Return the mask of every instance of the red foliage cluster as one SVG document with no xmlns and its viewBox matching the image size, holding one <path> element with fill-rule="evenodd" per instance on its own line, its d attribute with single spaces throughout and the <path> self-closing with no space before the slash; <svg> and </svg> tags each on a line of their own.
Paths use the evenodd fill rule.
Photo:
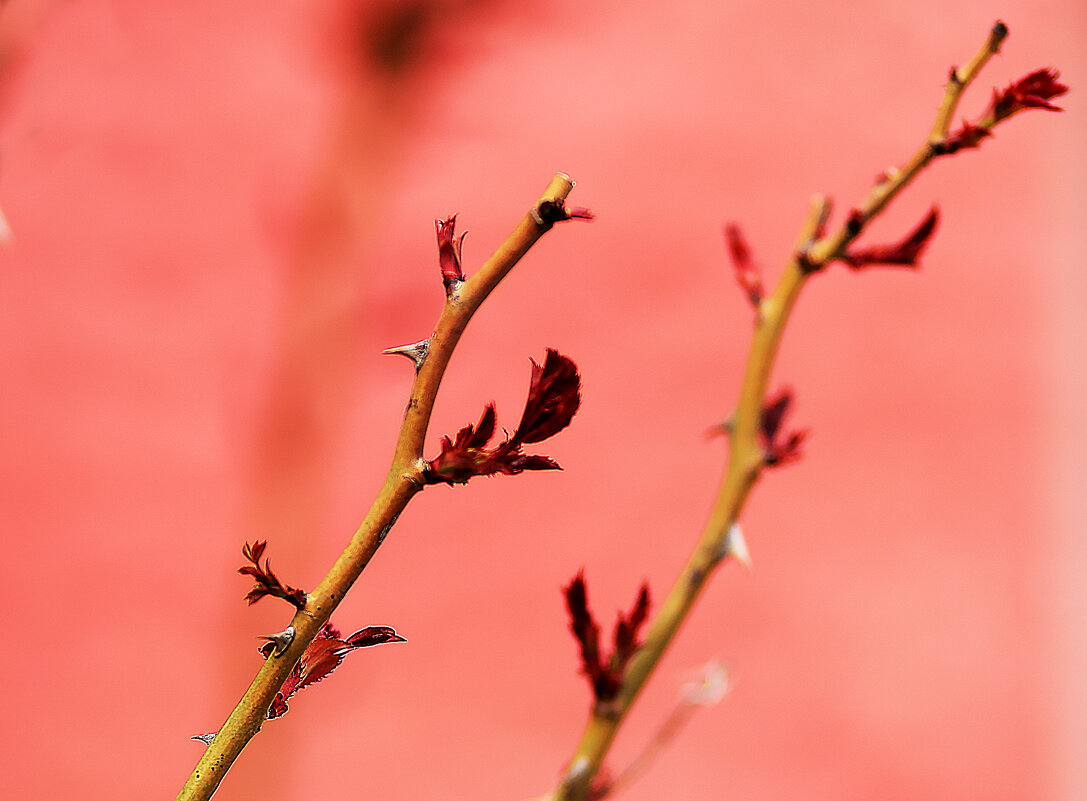
<svg viewBox="0 0 1087 801">
<path fill-rule="evenodd" d="M 881 245 L 847 250 L 840 259 L 851 269 L 855 270 L 874 265 L 894 265 L 915 268 L 924 249 L 935 230 L 939 217 L 938 209 L 934 206 L 923 220 L 901 241 L 888 245 Z"/>
<path fill-rule="evenodd" d="M 266 596 L 282 598 L 300 610 L 305 606 L 307 593 L 300 589 L 284 585 L 273 572 L 270 566 L 270 560 L 266 558 L 262 567 L 260 561 L 267 546 L 267 541 L 255 541 L 251 547 L 247 541 L 242 548 L 243 556 L 252 563 L 237 569 L 240 574 L 251 576 L 256 584 L 245 597 L 250 606 Z"/>
<path fill-rule="evenodd" d="M 580 404 L 580 379 L 575 362 L 550 348 L 542 366 L 532 360 L 532 374 L 527 401 L 520 423 L 513 435 L 494 448 L 486 448 L 495 432 L 496 416 L 494 404 L 488 404 L 477 424 L 464 426 L 453 439 L 444 436 L 441 441 L 441 453 L 427 464 L 423 474 L 424 483 L 462 484 L 475 476 L 501 474 L 512 475 L 527 470 L 561 469 L 559 465 L 547 456 L 523 454 L 521 446 L 542 441 L 558 433 L 570 423 Z"/>
<path fill-rule="evenodd" d="M 1019 112 L 1035 108 L 1053 111 L 1064 110 L 1048 102 L 1054 98 L 1064 94 L 1068 91 L 1068 87 L 1058 82 L 1059 72 L 1051 68 L 1044 68 L 1036 71 L 1007 86 L 1004 90 L 994 90 L 989 104 L 983 116 L 985 119 L 991 117 L 994 124 Z"/>
<path fill-rule="evenodd" d="M 753 306 L 757 308 L 764 294 L 764 290 L 759 269 L 753 260 L 750 249 L 739 227 L 734 224 L 729 224 L 724 227 L 724 233 L 736 280 L 747 296 Z"/>
<path fill-rule="evenodd" d="M 587 592 L 583 572 L 579 573 L 564 590 L 571 621 L 571 630 L 580 645 L 582 672 L 590 681 L 596 701 L 609 701 L 617 697 L 622 684 L 622 677 L 627 665 L 641 644 L 638 640 L 638 634 L 647 617 L 650 602 L 648 586 L 643 583 L 631 611 L 626 615 L 619 613 L 613 636 L 614 650 L 606 661 L 601 653 L 599 641 L 600 630 L 588 606 Z"/>
<path fill-rule="evenodd" d="M 779 438 L 784 418 L 792 401 L 792 395 L 790 389 L 783 389 L 774 399 L 766 401 L 761 411 L 760 424 L 760 438 L 764 455 L 764 463 L 768 466 L 778 466 L 797 460 L 801 457 L 800 446 L 808 433 L 808 429 L 794 430 Z"/>
<path fill-rule="evenodd" d="M 288 711 L 287 699 L 300 690 L 325 678 L 341 663 L 346 655 L 354 650 L 387 643 L 406 642 L 391 626 L 370 626 L 356 632 L 345 638 L 341 638 L 339 631 L 327 621 L 318 632 L 290 673 L 267 713 L 267 719 L 279 718 Z M 275 649 L 275 642 L 268 642 L 259 649 L 267 659 Z"/>
</svg>

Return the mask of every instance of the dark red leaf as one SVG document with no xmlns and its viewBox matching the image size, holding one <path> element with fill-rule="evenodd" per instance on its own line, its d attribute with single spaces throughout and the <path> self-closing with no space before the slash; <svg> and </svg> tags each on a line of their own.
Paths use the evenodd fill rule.
<svg viewBox="0 0 1087 801">
<path fill-rule="evenodd" d="M 571 621 L 570 625 L 571 631 L 579 643 L 584 673 L 592 678 L 599 674 L 602 670 L 599 647 L 599 627 L 588 607 L 587 592 L 583 572 L 581 570 L 564 590 Z"/>
<path fill-rule="evenodd" d="M 752 305 L 757 308 L 763 296 L 764 292 L 760 272 L 752 257 L 750 249 L 739 227 L 734 224 L 729 224 L 724 227 L 724 233 L 736 280 L 739 285 L 744 291 Z"/>
<path fill-rule="evenodd" d="M 528 396 L 522 418 L 511 441 L 528 444 L 542 441 L 556 434 L 568 425 L 580 406 L 580 380 L 575 362 L 552 349 L 548 349 L 543 367 L 531 359 L 532 371 Z"/>
<path fill-rule="evenodd" d="M 251 547 L 247 541 L 243 546 L 242 552 L 244 557 L 253 564 L 237 569 L 240 574 L 254 578 L 254 586 L 245 597 L 250 606 L 266 596 L 278 597 L 290 603 L 301 611 L 305 606 L 307 593 L 303 590 L 285 585 L 281 582 L 271 569 L 269 559 L 265 559 L 263 565 L 259 564 L 267 545 L 267 541 L 255 541 Z"/>
<path fill-rule="evenodd" d="M 1054 98 L 1064 94 L 1068 91 L 1068 87 L 1058 82 L 1059 72 L 1051 68 L 1044 68 L 1036 71 L 1007 86 L 1003 91 L 994 89 L 988 108 L 983 115 L 984 120 L 991 119 L 994 124 L 1019 112 L 1035 108 L 1053 111 L 1064 110 L 1048 102 Z"/>
<path fill-rule="evenodd" d="M 807 435 L 807 430 L 792 431 L 784 437 L 780 437 L 782 424 L 792 400 L 791 390 L 785 388 L 776 397 L 766 402 L 762 410 L 760 421 L 760 437 L 764 462 L 768 466 L 778 466 L 800 459 L 800 446 Z"/>
<path fill-rule="evenodd" d="M 387 626 L 369 626 L 356 632 L 344 639 L 345 645 L 340 650 L 343 655 L 355 649 L 371 647 L 378 645 L 395 642 L 406 642 L 405 638 L 399 636 L 394 628 Z"/>
<path fill-rule="evenodd" d="M 339 631 L 327 621 L 318 632 L 290 673 L 267 712 L 267 719 L 278 718 L 288 711 L 287 700 L 300 690 L 325 678 L 342 663 L 344 657 L 353 650 L 386 643 L 406 642 L 405 638 L 399 636 L 391 626 L 377 626 L 364 628 L 345 638 L 341 638 Z M 267 643 L 260 649 L 266 658 L 271 655 L 275 643 Z"/>
<path fill-rule="evenodd" d="M 919 258 L 935 230 L 939 217 L 938 209 L 934 206 L 919 225 L 902 240 L 896 243 L 848 250 L 841 258 L 850 268 L 855 270 L 872 265 L 895 265 L 915 268 Z"/>
<path fill-rule="evenodd" d="M 502 466 L 510 468 L 511 472 L 505 473 L 511 475 L 527 470 L 539 471 L 542 470 L 560 470 L 561 466 L 549 457 L 542 455 L 517 455 L 507 459 L 502 462 Z M 505 472 L 503 469 L 498 472 Z"/>
</svg>

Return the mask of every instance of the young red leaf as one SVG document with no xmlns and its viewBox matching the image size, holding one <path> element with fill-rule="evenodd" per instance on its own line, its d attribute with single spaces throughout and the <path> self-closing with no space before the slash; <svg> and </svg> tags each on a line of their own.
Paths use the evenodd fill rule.
<svg viewBox="0 0 1087 801">
<path fill-rule="evenodd" d="M 423 474 L 424 483 L 462 484 L 476 476 L 501 474 L 512 475 L 528 470 L 561 469 L 559 465 L 547 456 L 522 453 L 522 445 L 540 442 L 556 434 L 570 423 L 580 404 L 580 379 L 574 362 L 550 348 L 543 366 L 534 361 L 528 397 L 521 421 L 516 431 L 503 442 L 492 448 L 487 447 L 495 430 L 495 411 L 492 403 L 486 407 L 478 424 L 464 426 L 452 441 L 447 436 L 441 439 L 441 452 L 437 457 L 427 462 Z"/>
<path fill-rule="evenodd" d="M 614 633 L 615 649 L 609 658 L 605 660 L 600 650 L 599 641 L 600 630 L 588 606 L 587 593 L 583 572 L 579 572 L 564 591 L 571 621 L 570 628 L 579 645 L 583 674 L 589 679 L 596 702 L 607 702 L 617 697 L 622 685 L 622 677 L 627 665 L 640 646 L 638 634 L 647 617 L 649 606 L 649 593 L 647 585 L 643 584 L 633 607 L 628 615 L 619 614 Z"/>
<path fill-rule="evenodd" d="M 563 589 L 570 618 L 570 629 L 579 644 L 583 672 L 594 685 L 603 668 L 599 647 L 599 628 L 588 606 L 586 585 L 584 580 L 583 571 L 579 571 L 569 585 Z"/>
<path fill-rule="evenodd" d="M 620 675 L 640 645 L 638 641 L 638 634 L 647 617 L 650 603 L 649 589 L 647 584 L 643 583 L 630 613 L 626 616 L 620 613 L 617 620 L 614 635 L 614 641 L 615 649 L 612 656 L 611 665 L 612 669 Z"/>
<path fill-rule="evenodd" d="M 435 220 L 439 255 L 439 263 L 447 296 L 456 284 L 464 280 L 461 262 L 461 248 L 465 234 L 461 235 L 459 239 L 454 238 L 455 223 L 456 215 L 454 214 L 444 220 Z"/>
<path fill-rule="evenodd" d="M 344 657 L 353 650 L 392 642 L 406 642 L 405 638 L 399 636 L 392 627 L 384 626 L 366 627 L 342 639 L 339 632 L 327 621 L 318 632 L 288 676 L 283 686 L 276 696 L 267 713 L 267 719 L 279 718 L 288 711 L 287 700 L 300 690 L 325 678 L 342 663 Z M 273 653 L 275 644 L 269 641 L 259 650 L 267 658 Z"/>
<path fill-rule="evenodd" d="M 580 406 L 580 380 L 575 362 L 552 349 L 548 349 L 543 367 L 531 359 L 532 371 L 528 396 L 522 417 L 512 440 L 527 444 L 540 442 L 556 434 L 568 425 Z"/>
<path fill-rule="evenodd" d="M 247 541 L 242 548 L 243 556 L 252 563 L 237 569 L 240 574 L 251 576 L 254 580 L 254 586 L 245 597 L 249 605 L 254 604 L 262 598 L 267 596 L 278 597 L 290 603 L 300 610 L 305 607 L 307 593 L 300 589 L 284 585 L 273 572 L 270 566 L 270 560 L 266 558 L 262 567 L 260 561 L 267 546 L 267 541 L 255 541 L 251 547 Z"/>
<path fill-rule="evenodd" d="M 782 425 L 792 399 L 792 395 L 790 389 L 784 389 L 773 399 L 767 401 L 762 410 L 760 418 L 760 438 L 764 455 L 764 463 L 768 466 L 779 466 L 801 458 L 800 446 L 807 435 L 807 430 L 795 430 L 784 436 L 780 436 Z"/>
<path fill-rule="evenodd" d="M 919 258 L 935 230 L 939 217 L 938 209 L 934 206 L 919 225 L 902 240 L 896 243 L 848 250 L 841 258 L 851 269 L 857 270 L 870 265 L 895 265 L 916 268 Z"/>
<path fill-rule="evenodd" d="M 1063 109 L 1048 102 L 1054 98 L 1064 94 L 1068 91 L 1068 87 L 1058 82 L 1059 72 L 1051 68 L 1044 68 L 1036 71 L 1010 84 L 1003 91 L 994 89 L 989 105 L 983 115 L 983 119 L 994 124 L 1019 112 L 1035 108 L 1053 111 L 1062 111 Z"/>
<path fill-rule="evenodd" d="M 752 305 L 757 308 L 763 296 L 764 292 L 760 272 L 752 257 L 750 249 L 739 227 L 734 224 L 729 224 L 724 227 L 724 233 L 733 268 L 736 281 L 744 291 Z"/>
</svg>

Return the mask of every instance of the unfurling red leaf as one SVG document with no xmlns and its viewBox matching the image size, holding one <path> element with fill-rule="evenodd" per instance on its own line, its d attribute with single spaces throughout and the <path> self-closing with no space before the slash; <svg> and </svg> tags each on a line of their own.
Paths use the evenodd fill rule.
<svg viewBox="0 0 1087 801">
<path fill-rule="evenodd" d="M 757 308 L 763 296 L 764 292 L 760 272 L 753 260 L 750 249 L 739 227 L 734 224 L 729 224 L 724 227 L 724 233 L 736 280 L 739 285 L 744 291 L 752 305 Z"/>
<path fill-rule="evenodd" d="M 983 115 L 983 119 L 994 124 L 1019 112 L 1035 108 L 1053 111 L 1064 110 L 1048 101 L 1067 92 L 1068 87 L 1058 82 L 1059 72 L 1051 68 L 1044 68 L 1036 71 L 1009 85 L 1003 90 L 994 90 L 988 107 Z"/>
<path fill-rule="evenodd" d="M 290 673 L 267 712 L 267 719 L 274 719 L 288 712 L 287 700 L 297 692 L 307 686 L 319 682 L 339 666 L 347 654 L 354 650 L 387 643 L 406 642 L 405 638 L 399 636 L 391 626 L 371 626 L 360 630 L 342 639 L 339 632 L 327 621 L 318 632 Z M 275 644 L 269 641 L 259 650 L 267 658 L 273 653 Z"/>
<path fill-rule="evenodd" d="M 919 225 L 902 240 L 896 243 L 848 250 L 841 258 L 850 268 L 855 270 L 872 265 L 894 265 L 915 268 L 919 258 L 935 230 L 939 217 L 938 209 L 933 207 Z"/>
<path fill-rule="evenodd" d="M 300 610 L 305 607 L 307 593 L 300 589 L 284 585 L 272 571 L 269 559 L 265 558 L 263 566 L 259 563 L 267 546 L 267 541 L 255 541 L 251 547 L 247 541 L 242 548 L 243 556 L 252 563 L 237 569 L 240 574 L 251 576 L 254 580 L 254 586 L 245 597 L 250 606 L 266 596 L 278 597 L 287 601 Z"/>
<path fill-rule="evenodd" d="M 763 451 L 763 461 L 768 466 L 778 466 L 800 459 L 800 446 L 807 435 L 807 430 L 795 430 L 784 436 L 780 436 L 782 425 L 792 399 L 792 395 L 790 389 L 784 389 L 773 399 L 767 401 L 763 407 L 760 418 L 760 438 Z"/>
<path fill-rule="evenodd" d="M 645 622 L 650 604 L 648 586 L 643 584 L 631 610 L 627 615 L 619 614 L 614 633 L 614 649 L 609 659 L 604 659 L 600 650 L 599 639 L 600 630 L 588 606 L 587 593 L 583 572 L 579 572 L 564 590 L 570 618 L 570 629 L 579 644 L 583 673 L 590 682 L 596 702 L 607 702 L 617 697 L 622 686 L 622 677 L 627 665 L 641 644 L 638 640 L 639 632 Z"/>
<path fill-rule="evenodd" d="M 423 472 L 423 483 L 463 484 L 475 476 L 500 474 L 513 475 L 528 470 L 561 469 L 559 465 L 547 456 L 522 453 L 522 446 L 542 441 L 558 433 L 570 423 L 580 404 L 580 379 L 574 362 L 550 348 L 542 366 L 534 361 L 528 397 L 521 421 L 516 431 L 503 442 L 492 448 L 487 447 L 495 431 L 496 419 L 494 404 L 488 404 L 477 424 L 464 426 L 452 440 L 448 437 L 441 438 L 441 454 L 428 462 Z"/>
<path fill-rule="evenodd" d="M 571 621 L 571 631 L 579 644 L 582 659 L 583 671 L 592 681 L 603 670 L 599 648 L 599 627 L 588 607 L 586 587 L 583 572 L 581 570 L 564 590 Z"/>
<path fill-rule="evenodd" d="M 646 619 L 650 602 L 648 585 L 643 583 L 631 612 L 626 616 L 620 613 L 617 620 L 614 635 L 614 644 L 615 648 L 611 662 L 622 670 L 640 645 L 637 638 L 640 630 Z"/>
<path fill-rule="evenodd" d="M 456 214 L 454 214 L 444 220 L 435 220 L 439 255 L 439 263 L 447 293 L 451 291 L 452 286 L 464 279 L 461 263 L 461 248 L 465 234 L 461 235 L 459 239 L 454 238 Z"/>
</svg>

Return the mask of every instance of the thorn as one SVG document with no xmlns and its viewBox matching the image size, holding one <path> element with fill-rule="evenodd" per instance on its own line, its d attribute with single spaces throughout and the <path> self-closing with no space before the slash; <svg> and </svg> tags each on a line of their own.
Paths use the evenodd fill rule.
<svg viewBox="0 0 1087 801">
<path fill-rule="evenodd" d="M 272 635 L 266 635 L 260 638 L 266 640 L 274 646 L 271 650 L 271 655 L 275 657 L 279 657 L 283 655 L 292 643 L 295 636 L 295 630 L 293 626 L 289 626 L 284 630 Z M 268 648 L 267 644 L 261 648 L 262 654 Z"/>
<path fill-rule="evenodd" d="M 428 354 L 429 350 L 429 339 L 411 344 L 387 349 L 381 352 L 384 355 L 400 355 L 408 358 L 415 364 L 416 372 L 420 369 Z"/>
<path fill-rule="evenodd" d="M 720 436 L 731 436 L 734 428 L 734 419 L 731 415 L 721 422 L 709 427 L 705 432 L 706 439 L 713 439 Z"/>
<path fill-rule="evenodd" d="M 707 707 L 715 705 L 720 702 L 731 689 L 730 675 L 728 669 L 718 661 L 713 660 L 702 667 L 695 679 L 684 685 L 681 691 L 681 701 L 687 705 Z"/>
<path fill-rule="evenodd" d="M 193 736 L 189 739 L 203 742 L 205 746 L 209 746 L 215 738 L 217 736 L 218 732 L 207 733 L 207 734 Z"/>
<path fill-rule="evenodd" d="M 734 522 L 729 528 L 720 552 L 721 558 L 730 557 L 739 562 L 747 571 L 751 572 L 751 561 L 749 551 L 740 526 Z"/>
</svg>

